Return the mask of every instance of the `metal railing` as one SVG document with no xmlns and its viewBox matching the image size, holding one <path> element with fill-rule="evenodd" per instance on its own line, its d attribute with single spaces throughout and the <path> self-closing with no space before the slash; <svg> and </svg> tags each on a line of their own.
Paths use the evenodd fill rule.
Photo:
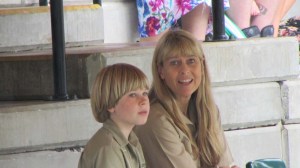
<svg viewBox="0 0 300 168">
<path fill-rule="evenodd" d="M 213 23 L 213 41 L 221 41 L 228 40 L 228 39 L 225 33 L 225 29 L 224 12 L 224 0 L 212 0 L 212 5 Z"/>
<path fill-rule="evenodd" d="M 48 0 L 39 0 L 39 6 L 48 6 Z"/>
<path fill-rule="evenodd" d="M 48 0 L 39 0 L 39 6 L 48 6 Z M 100 4 L 101 6 L 101 0 L 93 0 L 93 4 Z"/>
<path fill-rule="evenodd" d="M 93 3 L 96 4 L 100 4 L 101 6 L 101 0 L 93 0 Z"/>
<path fill-rule="evenodd" d="M 53 63 L 54 87 L 54 93 L 53 100 L 68 100 L 69 98 L 67 91 L 66 72 L 65 50 L 65 42 L 64 25 L 63 4 L 63 0 L 51 0 L 50 3 L 51 20 L 52 40 Z M 39 2 L 40 6 L 46 6 L 48 5 L 48 1 L 46 0 L 40 0 Z M 94 5 L 95 4 L 101 4 L 101 0 L 93 0 Z"/>
<path fill-rule="evenodd" d="M 69 97 L 67 93 L 66 76 L 65 50 L 64 22 L 63 7 L 63 0 L 51 0 L 50 3 L 51 18 L 52 38 L 53 63 L 54 87 L 55 94 L 53 98 L 56 100 L 65 100 L 69 99 Z"/>
</svg>

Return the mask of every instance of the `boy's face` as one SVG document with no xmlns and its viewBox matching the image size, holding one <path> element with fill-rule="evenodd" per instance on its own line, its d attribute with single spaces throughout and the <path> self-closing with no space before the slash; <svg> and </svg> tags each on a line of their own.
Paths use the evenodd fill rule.
<svg viewBox="0 0 300 168">
<path fill-rule="evenodd" d="M 136 125 L 141 125 L 146 123 L 148 117 L 149 111 L 150 106 L 149 105 L 148 90 L 144 89 L 139 89 L 137 90 L 128 92 L 123 96 L 121 98 L 116 105 L 112 108 L 108 109 L 110 113 L 110 118 L 122 129 L 131 129 Z"/>
</svg>

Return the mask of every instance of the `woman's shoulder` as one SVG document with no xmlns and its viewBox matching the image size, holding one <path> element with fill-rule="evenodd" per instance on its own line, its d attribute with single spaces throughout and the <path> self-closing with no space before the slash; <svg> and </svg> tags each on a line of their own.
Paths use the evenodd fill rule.
<svg viewBox="0 0 300 168">
<path fill-rule="evenodd" d="M 144 125 L 137 126 L 135 129 L 135 131 L 138 135 L 139 134 L 142 132 L 144 134 L 143 132 L 149 132 L 147 133 L 154 132 L 158 132 L 164 128 L 174 127 L 174 123 L 173 121 L 163 106 L 159 103 L 152 103 L 150 107 L 150 112 L 147 121 Z"/>
<path fill-rule="evenodd" d="M 169 120 L 170 118 L 170 117 L 166 110 L 161 103 L 157 102 L 150 104 L 150 111 L 147 123 L 150 122 L 154 122 L 164 120 Z"/>
</svg>

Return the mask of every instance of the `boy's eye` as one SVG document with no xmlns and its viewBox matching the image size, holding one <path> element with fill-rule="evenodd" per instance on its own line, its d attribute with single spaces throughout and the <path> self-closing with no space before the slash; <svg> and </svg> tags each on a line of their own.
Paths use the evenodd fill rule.
<svg viewBox="0 0 300 168">
<path fill-rule="evenodd" d="M 136 95 L 136 93 L 130 93 L 129 96 L 131 97 L 135 97 Z"/>
</svg>

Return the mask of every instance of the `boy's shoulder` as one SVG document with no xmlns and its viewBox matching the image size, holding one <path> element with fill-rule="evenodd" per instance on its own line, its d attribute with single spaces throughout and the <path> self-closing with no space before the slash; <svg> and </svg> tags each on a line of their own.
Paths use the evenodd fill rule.
<svg viewBox="0 0 300 168">
<path fill-rule="evenodd" d="M 97 131 L 87 143 L 84 149 L 85 152 L 91 153 L 91 155 L 93 155 L 101 150 L 101 149 L 112 148 L 116 147 L 117 144 L 114 142 L 114 138 L 110 131 L 102 127 Z"/>
</svg>

